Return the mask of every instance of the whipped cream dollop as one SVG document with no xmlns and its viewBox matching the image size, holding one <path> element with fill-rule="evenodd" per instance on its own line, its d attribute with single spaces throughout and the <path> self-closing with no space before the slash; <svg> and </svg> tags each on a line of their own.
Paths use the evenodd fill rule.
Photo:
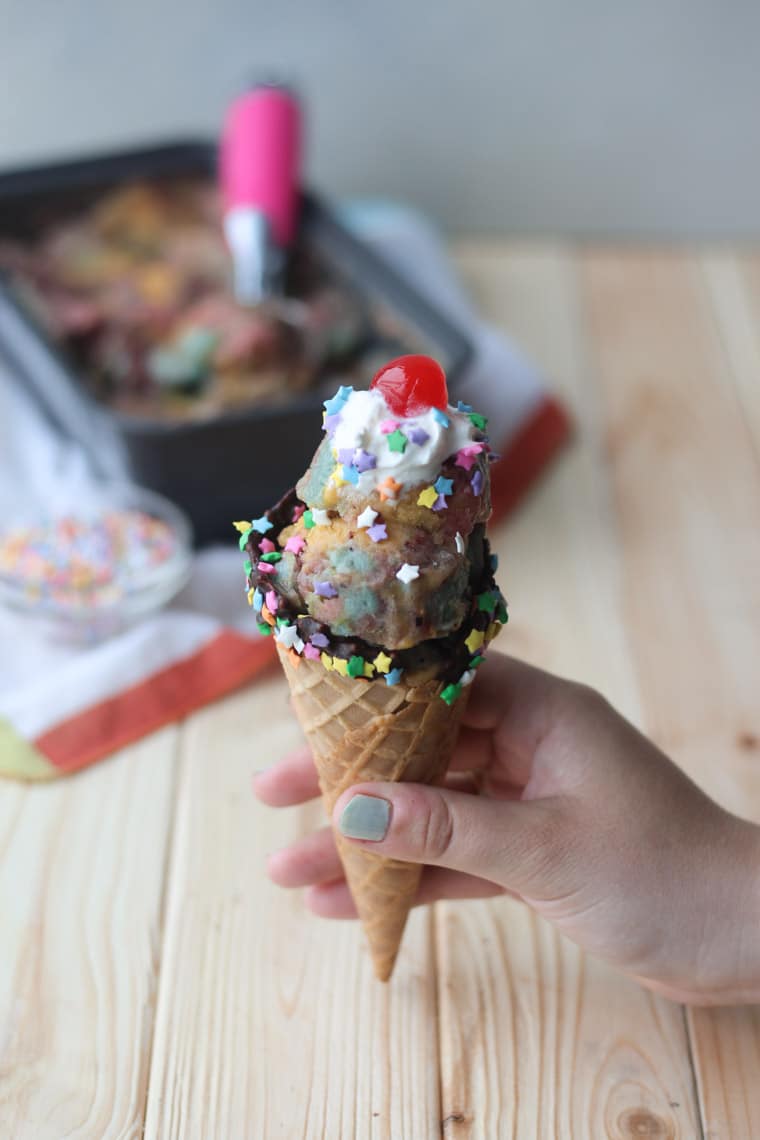
<svg viewBox="0 0 760 1140">
<path fill-rule="evenodd" d="M 342 404 L 331 432 L 331 445 L 339 465 L 355 469 L 353 480 L 360 490 L 368 493 L 389 476 L 404 486 L 430 482 L 438 476 L 443 462 L 462 449 L 473 444 L 481 433 L 472 423 L 468 414 L 450 406 L 444 411 L 434 407 L 407 419 L 393 414 L 379 389 L 351 392 Z"/>
</svg>

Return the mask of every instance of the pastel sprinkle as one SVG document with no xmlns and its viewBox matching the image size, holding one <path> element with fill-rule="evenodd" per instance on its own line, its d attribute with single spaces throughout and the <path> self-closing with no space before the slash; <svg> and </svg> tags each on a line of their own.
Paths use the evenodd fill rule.
<svg viewBox="0 0 760 1140">
<path fill-rule="evenodd" d="M 260 611 L 264 602 L 264 597 L 261 591 L 257 588 L 253 591 L 252 604 L 255 611 Z"/>
<path fill-rule="evenodd" d="M 401 668 L 394 668 L 385 674 L 385 681 L 387 685 L 392 686 L 398 684 L 401 678 L 403 671 Z"/>
<path fill-rule="evenodd" d="M 331 670 L 333 669 L 333 658 L 328 654 L 323 652 L 320 657 L 320 660 L 322 664 L 326 669 Z"/>
<path fill-rule="evenodd" d="M 257 565 L 257 569 L 260 573 L 267 574 L 274 574 L 276 571 L 276 567 L 271 564 L 266 562 L 260 561 Z"/>
<path fill-rule="evenodd" d="M 328 648 L 329 642 L 327 636 L 321 633 L 317 632 L 310 637 L 310 641 L 313 645 L 323 649 Z"/>
<path fill-rule="evenodd" d="M 392 663 L 392 658 L 383 651 L 381 651 L 375 658 L 373 663 L 378 673 L 384 674 L 388 672 Z"/>
<path fill-rule="evenodd" d="M 461 687 L 465 687 L 472 683 L 474 679 L 475 675 L 475 670 L 465 670 L 461 676 L 458 683 Z"/>
<path fill-rule="evenodd" d="M 278 596 L 274 590 L 269 590 L 266 594 L 266 603 L 267 607 L 272 614 L 276 614 L 279 607 L 279 600 Z"/>
<path fill-rule="evenodd" d="M 442 495 L 438 495 L 435 502 L 433 503 L 432 510 L 439 511 L 447 508 L 447 503 L 445 497 Z"/>
<path fill-rule="evenodd" d="M 244 570 L 246 575 L 250 575 L 252 571 L 252 567 L 251 560 L 247 558 L 244 562 Z"/>
<path fill-rule="evenodd" d="M 434 489 L 438 492 L 439 495 L 447 495 L 452 494 L 453 488 L 453 480 L 442 477 L 444 476 L 439 476 L 434 485 Z"/>
<path fill-rule="evenodd" d="M 261 517 L 252 521 L 251 528 L 258 533 L 264 534 L 271 530 L 273 525 L 266 515 L 262 515 Z"/>
<path fill-rule="evenodd" d="M 291 624 L 280 625 L 275 634 L 275 639 L 286 648 L 293 648 L 298 638 L 298 632 L 296 626 Z"/>
<path fill-rule="evenodd" d="M 439 408 L 435 407 L 432 410 L 433 418 L 444 427 L 448 427 L 450 422 L 448 417 Z"/>
<path fill-rule="evenodd" d="M 483 632 L 479 630 L 473 629 L 465 640 L 464 644 L 466 645 L 470 653 L 472 654 L 484 644 L 485 636 Z"/>
<path fill-rule="evenodd" d="M 288 539 L 285 545 L 284 550 L 298 555 L 304 548 L 306 544 L 304 538 L 300 535 L 291 535 Z"/>
<path fill-rule="evenodd" d="M 255 589 L 251 588 L 247 592 L 247 598 L 249 606 L 252 606 L 254 598 L 255 593 Z"/>
<path fill-rule="evenodd" d="M 443 689 L 440 695 L 447 705 L 451 706 L 459 696 L 461 692 L 461 683 L 456 683 L 454 684 L 450 684 Z"/>
<path fill-rule="evenodd" d="M 377 543 L 387 539 L 387 528 L 385 523 L 377 523 L 367 529 L 367 533 L 373 542 Z"/>
<path fill-rule="evenodd" d="M 333 598 L 337 596 L 338 592 L 334 585 L 328 581 L 322 581 L 315 583 L 314 591 L 318 596 L 326 598 Z"/>
<path fill-rule="evenodd" d="M 404 563 L 401 568 L 397 571 L 396 576 L 399 580 L 406 584 L 408 584 L 419 577 L 419 565 Z"/>
<path fill-rule="evenodd" d="M 461 400 L 459 400 L 457 404 L 457 410 L 460 412 L 469 413 L 473 411 L 472 406 L 466 403 Z"/>
<path fill-rule="evenodd" d="M 487 418 L 478 413 L 470 412 L 469 417 L 472 424 L 479 430 L 484 431 L 488 422 Z"/>
<path fill-rule="evenodd" d="M 269 636 L 272 632 L 271 627 L 265 622 L 261 621 L 257 623 L 257 627 L 260 633 L 265 636 Z"/>
<path fill-rule="evenodd" d="M 489 613 L 493 612 L 497 603 L 497 596 L 491 591 L 486 591 L 477 596 L 477 606 L 479 611 Z"/>
<path fill-rule="evenodd" d="M 354 465 L 359 472 L 362 473 L 368 470 L 376 468 L 377 460 L 374 455 L 361 449 L 357 449 L 354 456 Z"/>
<path fill-rule="evenodd" d="M 330 517 L 327 509 L 311 508 L 311 515 L 314 525 L 328 525 L 330 522 Z"/>
<path fill-rule="evenodd" d="M 349 658 L 347 670 L 349 676 L 354 678 L 363 676 L 364 672 L 364 659 L 360 656 L 356 655 Z"/>
<path fill-rule="evenodd" d="M 456 454 L 455 464 L 468 472 L 477 460 L 477 456 L 482 449 L 482 445 L 477 444 L 473 444 L 460 449 Z"/>
<path fill-rule="evenodd" d="M 485 634 L 485 641 L 488 643 L 495 638 L 501 629 L 501 625 L 497 622 L 492 622 L 488 627 Z"/>
<path fill-rule="evenodd" d="M 339 413 L 343 407 L 354 388 L 341 386 L 333 397 L 323 402 L 326 414 L 326 418 Z"/>
<path fill-rule="evenodd" d="M 379 428 L 381 434 L 389 435 L 399 428 L 399 421 L 391 419 L 387 419 L 380 423 Z"/>
<path fill-rule="evenodd" d="M 405 451 L 407 444 L 407 438 L 400 430 L 396 429 L 387 436 L 387 442 L 390 450 L 394 452 L 401 453 Z"/>
<path fill-rule="evenodd" d="M 307 643 L 304 647 L 303 654 L 307 659 L 314 660 L 320 660 L 320 650 L 311 644 Z"/>
<path fill-rule="evenodd" d="M 378 516 L 378 512 L 375 511 L 368 505 L 363 512 L 357 517 L 357 526 L 360 528 L 368 528 L 373 525 Z"/>
<path fill-rule="evenodd" d="M 242 552 L 245 549 L 253 529 L 250 525 L 243 533 L 242 531 L 239 541 L 239 547 Z"/>
<path fill-rule="evenodd" d="M 457 532 L 455 536 L 455 541 L 457 552 L 461 555 L 465 553 L 465 543 L 463 538 L 460 532 Z"/>
<path fill-rule="evenodd" d="M 483 475 L 481 470 L 478 467 L 473 473 L 470 482 L 471 487 L 474 495 L 480 495 L 483 488 Z"/>
<path fill-rule="evenodd" d="M 348 676 L 348 661 L 345 659 L 334 655 L 333 662 L 333 667 L 336 672 L 343 676 Z"/>
<path fill-rule="evenodd" d="M 234 528 L 238 530 L 241 534 L 251 529 L 251 523 L 247 521 L 234 521 L 233 524 Z"/>
<path fill-rule="evenodd" d="M 341 416 L 338 412 L 337 414 L 326 415 L 324 420 L 323 427 L 327 435 L 332 436 L 337 428 L 341 421 Z"/>
<path fill-rule="evenodd" d="M 375 666 L 369 662 L 365 662 L 363 670 L 363 676 L 370 679 L 373 677 L 375 670 Z"/>
<path fill-rule="evenodd" d="M 434 486 L 429 486 L 420 493 L 417 500 L 417 504 L 431 509 L 437 498 L 437 493 Z"/>
<path fill-rule="evenodd" d="M 354 391 L 353 386 L 340 386 L 336 395 L 345 403 Z"/>
<path fill-rule="evenodd" d="M 283 556 L 281 552 L 277 551 L 273 551 L 262 555 L 261 556 L 261 562 L 272 564 L 279 562 Z"/>
<path fill-rule="evenodd" d="M 498 554 L 492 553 L 490 556 L 490 566 L 491 570 L 495 572 L 498 568 L 499 562 Z"/>
<path fill-rule="evenodd" d="M 378 487 L 379 494 L 382 501 L 390 499 L 394 499 L 398 492 L 402 488 L 402 484 L 396 481 L 392 476 L 388 476 Z"/>
<path fill-rule="evenodd" d="M 355 448 L 342 448 L 337 450 L 337 457 L 340 464 L 345 465 L 352 465 Z"/>
<path fill-rule="evenodd" d="M 421 445 L 428 441 L 430 437 L 428 433 L 423 429 L 419 427 L 415 427 L 407 431 L 407 437 L 409 441 L 416 445 Z"/>
<path fill-rule="evenodd" d="M 313 518 L 312 510 L 306 510 L 303 516 L 304 525 L 306 529 L 310 529 L 315 526 L 315 522 Z"/>
<path fill-rule="evenodd" d="M 509 621 L 508 612 L 506 604 L 503 599 L 499 603 L 497 609 L 497 619 L 500 623 L 505 624 Z"/>
<path fill-rule="evenodd" d="M 304 514 L 306 509 L 303 504 L 299 504 L 294 507 L 292 514 L 292 522 L 294 523 L 298 521 Z"/>
<path fill-rule="evenodd" d="M 274 544 L 270 539 L 266 538 L 262 538 L 259 543 L 259 547 L 261 551 L 265 553 L 269 553 L 273 552 L 277 549 Z"/>
<path fill-rule="evenodd" d="M 356 467 L 343 465 L 341 473 L 344 481 L 353 485 L 358 484 L 359 477 L 359 473 Z"/>
</svg>

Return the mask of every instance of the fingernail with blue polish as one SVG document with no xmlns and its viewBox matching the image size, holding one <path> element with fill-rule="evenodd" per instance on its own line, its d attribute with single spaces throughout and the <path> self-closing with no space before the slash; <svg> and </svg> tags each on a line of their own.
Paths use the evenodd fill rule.
<svg viewBox="0 0 760 1140">
<path fill-rule="evenodd" d="M 339 821 L 339 830 L 345 837 L 374 841 L 382 840 L 386 835 L 390 820 L 391 806 L 388 801 L 379 797 L 357 794 L 348 803 L 342 811 Z"/>
</svg>

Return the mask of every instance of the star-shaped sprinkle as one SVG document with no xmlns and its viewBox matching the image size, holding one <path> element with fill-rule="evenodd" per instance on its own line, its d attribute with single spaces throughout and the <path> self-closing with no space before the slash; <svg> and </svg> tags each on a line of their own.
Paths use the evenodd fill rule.
<svg viewBox="0 0 760 1140">
<path fill-rule="evenodd" d="M 417 504 L 431 509 L 437 498 L 437 492 L 433 486 L 429 486 L 420 493 L 417 500 Z"/>
<path fill-rule="evenodd" d="M 399 580 L 406 584 L 408 584 L 419 577 L 419 565 L 404 563 L 401 568 L 397 571 L 396 576 Z"/>
<path fill-rule="evenodd" d="M 378 523 L 367 529 L 367 533 L 373 542 L 377 543 L 388 539 L 386 523 Z"/>
<path fill-rule="evenodd" d="M 378 487 L 379 494 L 382 501 L 395 498 L 402 486 L 402 484 L 396 481 L 392 476 L 388 476 Z"/>
<path fill-rule="evenodd" d="M 388 434 L 387 439 L 388 446 L 391 451 L 401 453 L 405 451 L 407 444 L 407 439 L 403 432 L 396 428 L 392 433 Z"/>
<path fill-rule="evenodd" d="M 333 598 L 337 596 L 338 592 L 334 585 L 328 581 L 315 582 L 314 591 L 318 596 L 325 598 Z"/>
<path fill-rule="evenodd" d="M 276 630 L 275 639 L 287 649 L 293 647 L 298 637 L 298 632 L 295 625 L 282 625 Z"/>
<path fill-rule="evenodd" d="M 247 592 L 247 598 L 249 606 L 253 606 L 253 602 L 255 593 L 255 589 L 251 588 Z"/>
<path fill-rule="evenodd" d="M 478 413 L 470 412 L 469 418 L 474 427 L 475 427 L 479 430 L 484 431 L 488 422 L 487 418 Z"/>
<path fill-rule="evenodd" d="M 362 656 L 354 655 L 349 660 L 347 670 L 349 676 L 354 678 L 363 676 L 364 672 L 364 660 Z"/>
<path fill-rule="evenodd" d="M 250 527 L 258 533 L 264 534 L 271 530 L 273 525 L 266 515 L 262 515 L 261 517 L 253 520 Z"/>
<path fill-rule="evenodd" d="M 442 477 L 444 476 L 439 476 L 434 485 L 434 488 L 439 495 L 448 495 L 452 493 L 453 487 L 453 480 Z"/>
<path fill-rule="evenodd" d="M 312 529 L 315 525 L 312 510 L 309 509 L 304 512 L 303 519 L 304 525 L 306 529 Z"/>
<path fill-rule="evenodd" d="M 447 503 L 445 497 L 442 495 L 438 495 L 435 502 L 433 503 L 432 510 L 439 511 L 447 508 Z"/>
<path fill-rule="evenodd" d="M 497 611 L 497 620 L 503 624 L 508 623 L 508 612 L 506 604 L 503 598 L 501 598 L 498 604 Z"/>
<path fill-rule="evenodd" d="M 320 660 L 322 664 L 326 669 L 331 670 L 333 669 L 333 660 L 332 656 L 328 654 L 323 652 L 320 657 Z"/>
<path fill-rule="evenodd" d="M 275 564 L 282 559 L 282 553 L 278 551 L 274 551 L 260 555 L 260 561 L 269 564 Z"/>
<path fill-rule="evenodd" d="M 246 558 L 244 562 L 244 570 L 246 575 L 250 575 L 252 570 L 251 559 Z"/>
<path fill-rule="evenodd" d="M 455 464 L 468 472 L 475 463 L 478 455 L 482 449 L 482 445 L 478 443 L 474 443 L 459 450 L 456 454 Z"/>
<path fill-rule="evenodd" d="M 485 640 L 486 644 L 495 638 L 501 629 L 501 625 L 497 622 L 492 622 L 486 631 L 485 636 Z"/>
<path fill-rule="evenodd" d="M 465 543 L 463 538 L 460 532 L 457 532 L 455 536 L 455 543 L 457 551 L 460 555 L 465 554 Z"/>
<path fill-rule="evenodd" d="M 365 661 L 363 671 L 363 676 L 366 678 L 371 679 L 375 672 L 375 666 L 371 663 Z"/>
<path fill-rule="evenodd" d="M 466 403 L 461 400 L 459 400 L 457 404 L 457 410 L 460 412 L 468 413 L 472 412 L 472 406 Z"/>
<path fill-rule="evenodd" d="M 459 696 L 461 692 L 461 683 L 456 683 L 447 685 L 440 694 L 441 699 L 443 699 L 447 705 L 451 706 Z"/>
<path fill-rule="evenodd" d="M 328 417 L 339 413 L 353 391 L 352 387 L 341 386 L 333 397 L 323 402 Z"/>
<path fill-rule="evenodd" d="M 303 656 L 310 660 L 320 660 L 320 650 L 311 644 L 307 643 L 304 647 Z"/>
<path fill-rule="evenodd" d="M 315 646 L 321 649 L 324 649 L 328 647 L 329 643 L 327 636 L 321 633 L 317 632 L 310 637 L 310 642 Z"/>
<path fill-rule="evenodd" d="M 473 494 L 477 496 L 481 494 L 483 487 L 483 475 L 480 468 L 476 468 L 472 475 L 470 482 Z"/>
<path fill-rule="evenodd" d="M 306 544 L 304 538 L 300 535 L 291 535 L 288 539 L 283 550 L 293 553 L 297 555 L 301 553 Z"/>
<path fill-rule="evenodd" d="M 464 644 L 466 645 L 470 653 L 472 654 L 484 644 L 485 636 L 483 632 L 479 630 L 473 629 L 465 640 Z"/>
<path fill-rule="evenodd" d="M 401 668 L 394 668 L 385 674 L 385 681 L 387 685 L 392 686 L 398 684 L 401 678 L 403 671 Z"/>
<path fill-rule="evenodd" d="M 342 448 L 337 450 L 337 458 L 340 464 L 345 465 L 352 465 L 355 448 Z"/>
<path fill-rule="evenodd" d="M 353 462 L 357 470 L 361 473 L 376 467 L 377 461 L 374 455 L 362 449 L 357 449 L 355 453 Z"/>
<path fill-rule="evenodd" d="M 257 565 L 257 570 L 261 573 L 269 575 L 276 573 L 276 567 L 268 562 L 260 561 Z"/>
<path fill-rule="evenodd" d="M 380 674 L 384 674 L 388 672 L 392 663 L 392 658 L 383 651 L 381 651 L 375 658 L 373 663 L 375 668 Z"/>
<path fill-rule="evenodd" d="M 323 428 L 328 436 L 332 436 L 337 428 L 341 421 L 341 417 L 340 413 L 335 413 L 337 414 L 326 415 L 324 419 Z"/>
<path fill-rule="evenodd" d="M 477 596 L 477 607 L 480 612 L 492 613 L 496 606 L 498 600 L 496 594 L 491 591 L 485 591 Z"/>
<path fill-rule="evenodd" d="M 279 600 L 278 596 L 274 590 L 268 590 L 266 594 L 266 603 L 267 607 L 272 614 L 276 614 L 279 607 Z"/>
<path fill-rule="evenodd" d="M 420 446 L 429 440 L 430 436 L 425 430 L 416 426 L 406 431 L 407 437 L 413 444 Z"/>
<path fill-rule="evenodd" d="M 448 418 L 443 411 L 436 407 L 435 406 L 432 410 L 433 417 L 438 423 L 444 427 L 448 427 L 450 422 Z"/>
<path fill-rule="evenodd" d="M 356 467 L 344 465 L 341 470 L 341 474 L 344 481 L 354 485 L 358 484 L 359 477 L 359 473 Z"/>
<path fill-rule="evenodd" d="M 261 621 L 256 624 L 260 634 L 267 636 L 271 635 L 272 631 L 270 626 L 264 621 Z"/>
<path fill-rule="evenodd" d="M 304 514 L 306 509 L 303 504 L 297 504 L 293 509 L 292 516 L 292 522 L 294 523 L 298 521 Z"/>
<path fill-rule="evenodd" d="M 379 429 L 382 435 L 389 435 L 399 428 L 399 421 L 392 419 L 388 419 L 380 422 Z"/>
<path fill-rule="evenodd" d="M 336 395 L 345 403 L 354 391 L 353 386 L 340 386 Z"/>
<path fill-rule="evenodd" d="M 360 528 L 368 528 L 373 525 L 378 516 L 378 512 L 375 511 L 368 505 L 363 512 L 357 517 L 357 526 Z"/>
<path fill-rule="evenodd" d="M 259 543 L 259 548 L 262 553 L 269 553 L 273 552 L 277 549 L 274 544 L 270 539 L 266 538 L 262 538 Z"/>
<path fill-rule="evenodd" d="M 239 548 L 242 552 L 244 550 L 248 542 L 253 529 L 250 525 L 245 531 L 241 533 L 239 540 Z"/>
<path fill-rule="evenodd" d="M 236 521 L 232 523 L 234 527 L 239 533 L 243 534 L 251 529 L 251 523 L 247 521 Z"/>
<path fill-rule="evenodd" d="M 345 659 L 334 655 L 333 662 L 333 667 L 336 672 L 343 676 L 348 676 L 348 661 Z"/>
<path fill-rule="evenodd" d="M 312 520 L 314 525 L 328 525 L 330 522 L 329 514 L 327 509 L 311 508 L 311 514 Z"/>
</svg>

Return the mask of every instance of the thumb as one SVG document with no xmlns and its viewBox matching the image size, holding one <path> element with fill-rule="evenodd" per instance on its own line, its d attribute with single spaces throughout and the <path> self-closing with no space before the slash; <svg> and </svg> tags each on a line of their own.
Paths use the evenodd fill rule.
<svg viewBox="0 0 760 1140">
<path fill-rule="evenodd" d="M 332 812 L 335 831 L 350 842 L 382 856 L 443 867 L 481 877 L 513 891 L 541 897 L 552 868 L 561 866 L 566 850 L 563 836 L 567 834 L 559 800 L 501 801 L 426 785 L 375 782 L 355 785 L 340 796 Z"/>
</svg>

